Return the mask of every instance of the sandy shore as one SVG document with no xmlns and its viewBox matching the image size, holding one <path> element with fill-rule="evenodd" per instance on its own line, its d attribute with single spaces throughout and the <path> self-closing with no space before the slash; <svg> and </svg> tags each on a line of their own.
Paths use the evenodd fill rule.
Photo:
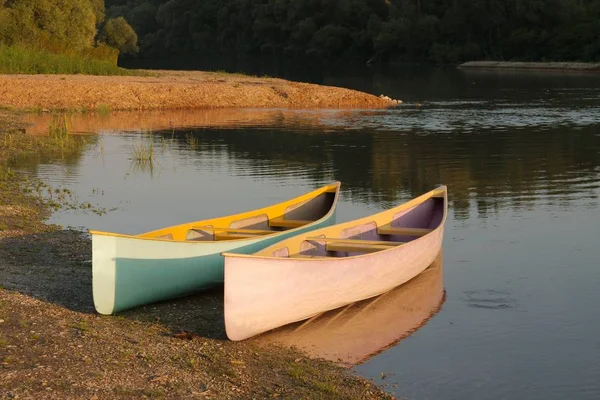
<svg viewBox="0 0 600 400">
<path fill-rule="evenodd" d="M 235 107 L 244 108 L 384 108 L 397 104 L 392 100 L 348 89 L 287 81 L 282 79 L 250 77 L 245 75 L 194 71 L 151 71 L 152 76 L 99 76 L 77 75 L 0 75 L 0 107 L 9 107 L 28 110 L 99 110 L 140 110 L 163 109 L 217 108 Z"/>
</svg>

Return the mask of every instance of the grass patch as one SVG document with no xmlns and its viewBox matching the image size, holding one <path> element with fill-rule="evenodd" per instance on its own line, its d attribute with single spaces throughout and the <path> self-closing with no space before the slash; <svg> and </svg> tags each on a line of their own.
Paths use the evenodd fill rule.
<svg viewBox="0 0 600 400">
<path fill-rule="evenodd" d="M 147 75 L 144 71 L 130 70 L 118 67 L 115 63 L 110 61 L 97 59 L 89 55 L 73 54 L 56 54 L 43 49 L 38 49 L 21 45 L 16 45 L 10 46 L 4 45 L 0 45 L 0 73 L 9 74 L 77 74 L 100 75 Z"/>
</svg>

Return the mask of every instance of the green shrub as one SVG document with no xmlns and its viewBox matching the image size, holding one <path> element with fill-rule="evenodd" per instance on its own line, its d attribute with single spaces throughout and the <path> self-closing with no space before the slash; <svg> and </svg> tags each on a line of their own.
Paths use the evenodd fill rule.
<svg viewBox="0 0 600 400">
<path fill-rule="evenodd" d="M 0 44 L 0 73 L 15 74 L 77 74 L 100 75 L 143 75 L 141 72 L 124 69 L 117 66 L 114 59 L 109 61 L 100 59 L 109 54 L 108 51 L 99 47 L 96 54 L 83 52 L 82 54 L 56 54 L 47 50 L 20 45 L 9 46 Z"/>
</svg>

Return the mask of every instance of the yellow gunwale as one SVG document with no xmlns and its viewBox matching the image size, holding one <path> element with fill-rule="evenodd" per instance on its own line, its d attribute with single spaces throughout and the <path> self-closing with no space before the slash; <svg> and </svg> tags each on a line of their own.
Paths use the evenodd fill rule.
<svg viewBox="0 0 600 400">
<path fill-rule="evenodd" d="M 447 186 L 441 185 L 433 190 L 395 207 L 376 214 L 367 216 L 362 218 L 335 225 L 292 237 L 270 246 L 254 254 L 240 254 L 223 252 L 221 256 L 228 257 L 253 258 L 259 259 L 280 260 L 288 259 L 301 262 L 321 262 L 325 259 L 329 262 L 343 262 L 349 259 L 353 259 L 361 257 L 372 257 L 374 253 L 368 253 L 345 257 L 334 257 L 312 258 L 294 257 L 293 254 L 288 257 L 278 257 L 270 256 L 265 254 L 273 251 L 275 248 L 292 247 L 298 246 L 309 237 L 313 240 L 315 235 L 322 235 L 337 234 L 342 230 L 348 227 L 362 224 L 368 222 L 375 222 L 378 228 L 388 224 L 392 216 L 399 212 L 416 206 L 431 198 L 438 197 L 444 198 L 445 202 L 444 211 L 442 222 L 428 233 L 409 242 L 377 251 L 376 253 L 387 252 L 410 243 L 420 240 L 433 234 L 439 231 L 444 224 L 447 217 Z M 323 239 L 327 239 L 326 235 Z"/>
<path fill-rule="evenodd" d="M 253 238 L 245 238 L 233 239 L 225 241 L 190 241 L 186 240 L 187 231 L 202 225 L 224 226 L 238 220 L 258 215 L 266 214 L 269 220 L 285 215 L 285 209 L 292 205 L 309 200 L 323 193 L 335 193 L 335 197 L 331 207 L 327 214 L 309 224 L 282 231 L 273 231 L 273 235 L 257 235 L 256 239 L 274 236 L 284 234 L 316 224 L 322 220 L 331 216 L 335 211 L 335 207 L 339 197 L 341 183 L 337 181 L 330 184 L 292 199 L 265 207 L 236 214 L 218 217 L 211 219 L 195 221 L 163 228 L 135 235 L 120 234 L 118 233 L 93 230 L 88 231 L 89 234 L 94 235 L 109 236 L 119 238 L 125 238 L 166 242 L 183 242 L 196 245 L 203 245 L 219 243 L 230 243 L 241 241 L 256 240 Z M 162 235 L 172 234 L 174 239 L 161 238 L 153 237 Z"/>
</svg>

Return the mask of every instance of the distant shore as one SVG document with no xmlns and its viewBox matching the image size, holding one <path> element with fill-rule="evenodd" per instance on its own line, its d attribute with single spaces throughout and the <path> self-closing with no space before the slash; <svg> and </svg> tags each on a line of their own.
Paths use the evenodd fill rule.
<svg viewBox="0 0 600 400">
<path fill-rule="evenodd" d="M 497 69 L 540 70 L 561 70 L 584 71 L 589 71 L 600 72 L 600 63 L 563 62 L 519 62 L 497 61 L 470 61 L 458 65 L 458 69 Z"/>
<path fill-rule="evenodd" d="M 152 76 L 101 76 L 79 75 L 0 75 L 0 107 L 6 107 L 34 111 L 48 110 L 91 111 L 221 108 L 385 108 L 396 106 L 397 102 L 387 97 L 373 95 L 349 89 L 288 81 L 283 79 L 214 72 L 188 71 L 147 71 Z"/>
</svg>

